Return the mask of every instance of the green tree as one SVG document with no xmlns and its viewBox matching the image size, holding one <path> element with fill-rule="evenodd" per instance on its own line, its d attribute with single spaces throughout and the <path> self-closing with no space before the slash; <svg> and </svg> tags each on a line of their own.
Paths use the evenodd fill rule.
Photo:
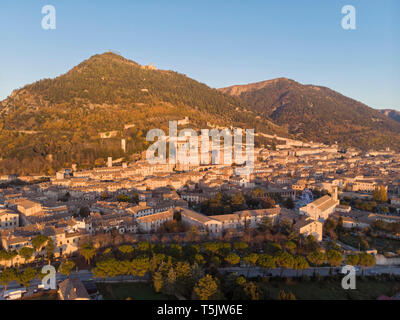
<svg viewBox="0 0 400 320">
<path fill-rule="evenodd" d="M 163 286 L 163 277 L 162 273 L 158 271 L 159 272 L 155 272 L 153 276 L 153 285 L 156 292 L 159 293 L 161 290 Z"/>
<path fill-rule="evenodd" d="M 386 188 L 383 186 L 377 186 L 374 191 L 373 194 L 373 199 L 374 201 L 383 203 L 388 201 L 388 197 Z"/>
<path fill-rule="evenodd" d="M 32 244 L 33 248 L 37 251 L 40 251 L 43 246 L 47 243 L 48 239 L 49 238 L 43 235 L 38 235 L 32 239 Z"/>
<path fill-rule="evenodd" d="M 331 267 L 335 267 L 339 266 L 342 262 L 343 261 L 343 257 L 341 253 L 337 250 L 330 249 L 332 250 L 328 250 L 326 256 L 328 262 Z"/>
<path fill-rule="evenodd" d="M 86 243 L 82 245 L 79 251 L 80 255 L 86 260 L 87 264 L 89 264 L 89 266 L 92 259 L 95 255 L 96 254 L 96 250 L 91 243 Z"/>
<path fill-rule="evenodd" d="M 130 245 L 122 245 L 118 247 L 118 250 L 122 253 L 126 255 L 127 255 L 131 254 L 134 250 L 132 246 Z"/>
<path fill-rule="evenodd" d="M 291 292 L 286 293 L 284 290 L 281 290 L 278 295 L 277 299 L 280 300 L 296 300 L 295 295 Z"/>
<path fill-rule="evenodd" d="M 61 264 L 58 270 L 60 273 L 67 276 L 70 275 L 70 274 L 72 270 L 75 266 L 75 262 L 71 260 L 67 260 L 62 263 Z"/>
<path fill-rule="evenodd" d="M 325 259 L 326 258 L 324 253 L 318 251 L 314 251 L 310 253 L 307 256 L 308 261 L 315 267 L 315 271 L 316 273 L 316 268 L 324 263 Z"/>
<path fill-rule="evenodd" d="M 296 245 L 293 241 L 287 241 L 285 245 L 285 248 L 292 254 L 294 254 L 296 250 L 297 246 Z"/>
<path fill-rule="evenodd" d="M 247 248 L 248 250 L 248 244 L 246 242 L 242 241 L 237 241 L 233 243 L 233 248 L 238 251 L 242 251 L 242 252 L 246 250 Z"/>
<path fill-rule="evenodd" d="M 240 261 L 240 256 L 238 256 L 238 255 L 234 253 L 230 253 L 226 258 L 225 256 L 225 260 L 228 264 L 234 266 L 232 265 L 237 265 Z"/>
<path fill-rule="evenodd" d="M 33 252 L 34 254 L 34 249 L 30 247 L 24 247 L 19 250 L 18 254 L 22 257 L 27 261 L 32 258 Z"/>
<path fill-rule="evenodd" d="M 217 283 L 211 275 L 207 274 L 206 276 L 199 280 L 194 288 L 194 291 L 197 296 L 200 300 L 208 300 L 217 294 L 218 290 L 218 285 Z"/>
<path fill-rule="evenodd" d="M 281 277 L 283 274 L 284 269 L 288 269 L 293 268 L 294 264 L 294 258 L 290 253 L 286 252 L 279 252 L 274 258 L 276 262 L 277 266 L 281 268 Z"/>
<path fill-rule="evenodd" d="M 175 292 L 176 285 L 177 275 L 173 267 L 171 267 L 168 272 L 167 277 L 165 283 L 165 293 L 167 293 L 169 295 L 173 295 Z"/>
<path fill-rule="evenodd" d="M 150 262 L 149 258 L 145 257 L 140 257 L 135 259 L 134 259 L 130 262 L 129 267 L 129 273 L 132 275 L 142 277 L 150 270 Z"/>
<path fill-rule="evenodd" d="M 268 230 L 271 230 L 273 225 L 272 220 L 271 218 L 267 217 L 263 217 L 259 223 L 258 222 L 257 228 L 259 231 L 264 232 Z"/>
<path fill-rule="evenodd" d="M 252 300 L 260 300 L 261 296 L 261 292 L 258 286 L 255 282 L 249 281 L 251 282 L 246 282 L 243 286 L 243 290 L 247 299 Z"/>
<path fill-rule="evenodd" d="M 4 291 L 8 290 L 7 289 L 8 283 L 13 282 L 11 281 L 17 280 L 17 274 L 14 268 L 5 268 L 0 274 L 0 282 L 4 287 Z"/>
<path fill-rule="evenodd" d="M 298 273 L 298 271 L 302 271 L 308 269 L 310 267 L 305 257 L 303 256 L 296 256 L 294 259 L 294 269 L 296 269 Z"/>
<path fill-rule="evenodd" d="M 347 265 L 357 266 L 359 263 L 360 259 L 359 255 L 353 254 L 352 255 L 348 255 L 346 256 L 346 260 L 345 260 Z"/>
<path fill-rule="evenodd" d="M 361 255 L 360 253 L 360 258 L 359 264 L 360 264 L 362 268 L 362 272 L 364 275 L 364 268 L 369 267 L 371 267 L 375 265 L 376 261 L 375 257 L 371 254 L 362 253 Z"/>
<path fill-rule="evenodd" d="M 244 256 L 243 259 L 244 263 L 246 264 L 248 268 L 247 269 L 247 278 L 249 275 L 250 267 L 255 266 L 257 263 L 259 256 L 259 255 L 255 253 L 251 253 L 251 254 Z"/>
<path fill-rule="evenodd" d="M 48 238 L 47 243 L 45 249 L 46 247 L 46 256 L 49 262 L 50 263 L 54 256 L 55 250 L 55 245 L 53 240 L 51 239 L 53 238 Z"/>
<path fill-rule="evenodd" d="M 276 267 L 275 259 L 270 255 L 266 254 L 260 254 L 258 257 L 257 263 L 262 269 L 263 267 L 263 273 L 265 273 L 265 270 L 269 270 L 277 268 Z"/>
<path fill-rule="evenodd" d="M 204 265 L 205 263 L 206 262 L 204 257 L 202 257 L 204 256 L 200 254 L 196 254 L 195 257 L 195 262 L 200 265 Z"/>
<path fill-rule="evenodd" d="M 25 287 L 29 286 L 30 282 L 37 277 L 37 270 L 34 269 L 30 267 L 27 268 L 25 268 L 22 272 L 17 274 L 16 277 L 18 279 L 16 279 L 18 283 L 24 285 Z"/>
</svg>

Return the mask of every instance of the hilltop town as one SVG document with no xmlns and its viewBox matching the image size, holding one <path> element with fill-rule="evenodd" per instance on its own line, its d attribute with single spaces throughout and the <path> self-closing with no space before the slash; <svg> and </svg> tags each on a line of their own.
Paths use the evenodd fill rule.
<svg viewBox="0 0 400 320">
<path fill-rule="evenodd" d="M 39 234 L 53 238 L 56 255 L 70 255 L 79 249 L 79 245 L 94 235 L 114 230 L 120 234 L 155 234 L 179 212 L 188 233 L 194 227 L 199 234 L 205 234 L 211 238 L 222 237 L 228 233 L 242 232 L 246 228 L 255 228 L 267 217 L 276 225 L 285 220 L 290 222 L 296 232 L 305 236 L 312 235 L 319 241 L 323 240 L 323 223 L 329 218 L 342 220 L 344 228 L 357 228 L 362 230 L 379 220 L 396 224 L 400 219 L 398 214 L 400 207 L 400 156 L 393 152 L 362 152 L 355 149 L 340 150 L 337 145 L 329 146 L 318 143 L 306 143 L 285 139 L 272 150 L 261 148 L 255 150 L 256 160 L 252 174 L 243 176 L 235 175 L 234 166 L 216 165 L 192 165 L 181 168 L 175 164 L 149 164 L 145 159 L 115 167 L 109 158 L 108 166 L 81 171 L 72 168 L 59 171 L 46 182 L 30 183 L 24 185 L 12 184 L 13 180 L 28 180 L 28 177 L 5 176 L 1 178 L 10 185 L 2 189 L 0 194 L 1 208 L 0 219 L 1 241 L 4 251 L 15 250 L 32 245 L 32 239 Z M 200 210 L 201 205 L 215 199 L 219 195 L 242 199 L 237 203 L 238 210 L 230 210 L 228 214 L 221 210 Z M 388 196 L 385 202 L 369 208 L 374 200 L 374 192 L 382 186 Z M 25 262 L 21 256 L 1 263 L 8 264 Z"/>
</svg>

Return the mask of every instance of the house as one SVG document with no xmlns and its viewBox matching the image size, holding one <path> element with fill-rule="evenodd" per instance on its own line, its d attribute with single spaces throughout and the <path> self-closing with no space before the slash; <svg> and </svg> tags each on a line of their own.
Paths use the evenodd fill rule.
<svg viewBox="0 0 400 320">
<path fill-rule="evenodd" d="M 180 211 L 183 222 L 188 224 L 188 225 L 197 227 L 201 231 L 209 232 L 210 234 L 219 235 L 221 231 L 222 227 L 222 222 L 215 219 L 213 219 L 202 214 L 189 209 L 183 208 L 176 208 Z"/>
<path fill-rule="evenodd" d="M 0 230 L 4 230 L 16 228 L 19 226 L 19 214 L 9 210 L 0 210 Z"/>
<path fill-rule="evenodd" d="M 38 213 L 42 211 L 42 207 L 40 203 L 29 200 L 25 198 L 20 198 L 22 199 L 16 199 L 14 203 L 14 205 L 16 205 L 18 211 L 23 214 L 27 216 L 29 216 Z"/>
<path fill-rule="evenodd" d="M 136 219 L 136 221 L 140 230 L 144 232 L 150 232 L 158 230 L 164 223 L 173 220 L 173 211 L 171 208 L 170 210 L 153 214 L 151 215 L 143 216 Z"/>
<path fill-rule="evenodd" d="M 351 206 L 345 205 L 338 205 L 337 207 L 336 205 L 335 211 L 343 213 L 349 213 L 351 210 Z"/>
<path fill-rule="evenodd" d="M 89 294 L 88 293 L 85 287 L 79 278 L 70 278 L 63 281 L 59 284 L 58 294 L 60 300 L 90 300 Z"/>
<path fill-rule="evenodd" d="M 391 204 L 396 207 L 400 207 L 400 198 L 392 198 L 391 200 Z"/>
<path fill-rule="evenodd" d="M 307 237 L 307 236 L 311 235 L 318 241 L 322 241 L 323 231 L 323 223 L 317 220 L 315 220 L 308 218 L 303 218 L 296 222 L 293 226 L 295 231 Z"/>
</svg>

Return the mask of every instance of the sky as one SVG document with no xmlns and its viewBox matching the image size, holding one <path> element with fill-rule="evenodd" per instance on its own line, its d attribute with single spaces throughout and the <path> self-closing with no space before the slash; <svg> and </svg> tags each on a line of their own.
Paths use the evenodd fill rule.
<svg viewBox="0 0 400 320">
<path fill-rule="evenodd" d="M 285 77 L 307 84 L 326 86 L 375 108 L 394 108 L 400 110 L 400 0 L 245 0 L 241 1 L 203 0 L 45 0 L 0 0 L 0 99 L 4 99 L 15 89 L 44 78 L 52 78 L 64 73 L 92 55 L 112 50 L 141 64 L 153 63 L 157 68 L 177 71 L 215 88 Z M 53 5 L 56 10 L 56 30 L 46 30 L 42 28 L 42 8 L 46 5 Z M 356 30 L 346 30 L 342 28 L 342 8 L 346 5 L 352 5 L 356 10 Z"/>
</svg>

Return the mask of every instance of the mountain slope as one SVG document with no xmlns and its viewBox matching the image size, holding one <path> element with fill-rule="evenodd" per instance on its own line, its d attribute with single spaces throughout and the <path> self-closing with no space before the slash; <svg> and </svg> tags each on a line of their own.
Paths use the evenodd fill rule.
<svg viewBox="0 0 400 320">
<path fill-rule="evenodd" d="M 35 172 L 53 173 L 58 168 L 76 163 L 83 167 L 90 167 L 94 164 L 101 165 L 108 156 L 128 159 L 130 155 L 145 150 L 148 144 L 145 140 L 148 129 L 161 128 L 168 135 L 168 120 L 176 120 L 187 116 L 191 119 L 190 128 L 207 128 L 207 122 L 222 126 L 234 125 L 245 128 L 251 128 L 268 133 L 288 134 L 285 130 L 271 123 L 270 118 L 261 119 L 253 112 L 241 113 L 241 101 L 235 97 L 227 95 L 176 72 L 145 67 L 111 52 L 94 56 L 75 67 L 65 74 L 53 79 L 44 79 L 15 91 L 6 99 L 0 103 L 0 146 L 1 150 L 0 173 L 14 173 L 25 174 Z M 127 140 L 127 153 L 121 150 L 121 137 Z M 100 139 L 101 132 L 105 135 L 107 139 Z"/>
<path fill-rule="evenodd" d="M 248 108 L 274 120 L 278 125 L 287 127 L 289 132 L 300 138 L 328 143 L 338 142 L 344 145 L 358 147 L 364 149 L 375 148 L 380 149 L 390 147 L 399 150 L 400 146 L 400 124 L 388 118 L 376 110 L 325 87 L 310 85 L 303 85 L 295 81 L 284 78 L 271 80 L 247 85 L 240 85 L 219 89 L 225 93 L 240 98 Z"/>
</svg>

